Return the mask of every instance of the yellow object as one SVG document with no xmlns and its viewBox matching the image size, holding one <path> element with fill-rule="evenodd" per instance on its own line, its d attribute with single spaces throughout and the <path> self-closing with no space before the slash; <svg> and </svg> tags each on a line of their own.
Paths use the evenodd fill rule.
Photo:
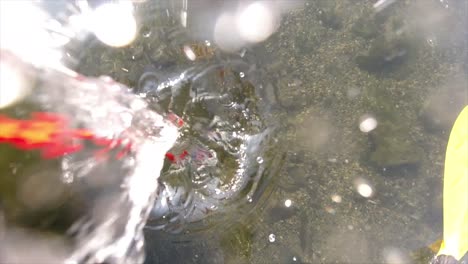
<svg viewBox="0 0 468 264">
<path fill-rule="evenodd" d="M 443 199 L 443 241 L 440 249 L 437 255 L 449 255 L 459 260 L 468 252 L 468 106 L 465 106 L 455 122 L 450 135 L 446 153 L 444 176 Z"/>
</svg>

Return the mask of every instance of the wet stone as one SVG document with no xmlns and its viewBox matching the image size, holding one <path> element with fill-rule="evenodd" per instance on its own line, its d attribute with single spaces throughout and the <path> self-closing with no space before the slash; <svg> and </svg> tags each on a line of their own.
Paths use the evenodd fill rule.
<svg viewBox="0 0 468 264">
<path fill-rule="evenodd" d="M 419 146 L 411 139 L 409 131 L 403 127 L 388 121 L 380 124 L 369 136 L 371 142 L 373 146 L 372 150 L 370 153 L 370 161 L 372 164 L 380 169 L 393 169 L 401 167 L 418 167 L 424 154 L 423 149 Z"/>
<path fill-rule="evenodd" d="M 410 50 L 410 46 L 408 41 L 404 39 L 387 40 L 383 37 L 378 37 L 372 44 L 367 54 L 362 54 L 357 56 L 355 60 L 360 69 L 373 73 L 389 72 L 394 71 L 397 67 L 401 65 L 407 61 Z"/>
</svg>

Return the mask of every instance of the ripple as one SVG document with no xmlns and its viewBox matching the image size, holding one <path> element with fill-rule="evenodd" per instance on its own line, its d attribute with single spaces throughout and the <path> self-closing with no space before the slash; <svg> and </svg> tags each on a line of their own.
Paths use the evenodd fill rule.
<svg viewBox="0 0 468 264">
<path fill-rule="evenodd" d="M 238 213 L 245 216 L 255 207 L 265 191 L 264 185 L 268 183 L 276 170 L 279 153 L 276 135 L 275 123 L 264 112 L 266 108 L 261 102 L 261 96 L 254 85 L 243 73 L 249 68 L 247 63 L 237 61 L 233 63 L 219 63 L 211 65 L 191 68 L 183 81 L 186 85 L 179 86 L 175 89 L 167 87 L 173 92 L 169 95 L 165 94 L 164 99 L 152 101 L 154 109 L 163 109 L 168 112 L 173 111 L 183 119 L 185 123 L 183 131 L 171 151 L 175 156 L 187 153 L 185 157 L 172 162 L 166 162 L 160 181 L 160 192 L 147 225 L 148 230 L 161 230 L 172 233 L 191 232 L 211 229 L 221 223 L 225 224 Z M 147 90 L 147 96 L 151 94 L 153 98 L 164 98 L 157 89 Z M 152 83 L 137 89 L 144 90 L 148 87 L 161 87 L 160 83 Z M 146 79 L 149 74 L 145 72 L 141 78 Z M 255 72 L 251 71 L 248 76 L 255 76 Z M 178 108 L 170 108 L 177 104 Z"/>
</svg>

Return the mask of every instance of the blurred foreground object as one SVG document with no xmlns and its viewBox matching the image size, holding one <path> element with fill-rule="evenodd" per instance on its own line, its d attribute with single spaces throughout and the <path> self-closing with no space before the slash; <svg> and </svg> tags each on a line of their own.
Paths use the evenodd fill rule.
<svg viewBox="0 0 468 264">
<path fill-rule="evenodd" d="M 451 132 L 447 148 L 445 165 L 444 178 L 443 203 L 443 241 L 434 263 L 462 263 L 462 258 L 466 261 L 468 257 L 468 106 L 465 107 L 456 120 Z"/>
<path fill-rule="evenodd" d="M 94 32 L 97 38 L 105 44 L 114 47 L 121 47 L 129 45 L 135 39 L 137 31 L 137 25 L 136 20 L 133 14 L 133 4 L 129 1 L 117 1 L 103 4 L 97 7 L 88 18 L 84 18 L 83 20 L 88 21 L 89 29 Z"/>
<path fill-rule="evenodd" d="M 13 66 L 6 64 L 0 57 L 0 109 L 7 107 L 19 100 L 23 98 L 30 92 L 30 88 L 28 84 L 28 80 L 25 80 L 24 76 L 21 72 L 21 69 L 12 67 Z"/>
<path fill-rule="evenodd" d="M 20 149 L 29 150 L 40 149 L 43 158 L 55 158 L 74 153 L 83 149 L 84 145 L 76 143 L 76 140 L 90 140 L 97 145 L 105 147 L 95 154 L 102 154 L 107 151 L 122 144 L 122 140 L 111 140 L 104 138 L 95 137 L 93 132 L 85 129 L 67 129 L 68 120 L 64 117 L 53 113 L 38 112 L 40 113 L 33 113 L 30 120 L 13 119 L 6 116 L 0 115 L 0 143 L 9 143 Z M 131 147 L 131 142 L 128 142 L 124 151 L 119 152 L 116 157 L 121 158 Z"/>
<path fill-rule="evenodd" d="M 266 40 L 278 30 L 282 15 L 305 4 L 305 0 L 291 0 L 285 1 L 281 0 L 261 1 L 256 0 L 236 1 L 198 0 L 193 1 L 185 0 L 171 1 L 171 9 L 176 11 L 176 16 L 180 17 L 180 22 L 183 27 L 189 28 L 195 38 L 212 40 L 221 50 L 228 52 L 237 52 L 244 47 L 251 46 Z"/>
<path fill-rule="evenodd" d="M 149 109 L 146 103 L 124 86 L 115 82 L 108 77 L 88 78 L 65 68 L 35 67 L 8 51 L 0 50 L 1 63 L 12 69 L 22 69 L 21 74 L 28 81 L 24 83 L 32 92 L 0 110 L 0 263 L 140 263 L 144 259 L 142 230 L 151 208 L 151 203 L 156 197 L 159 173 L 163 166 L 166 151 L 173 145 L 178 135 L 177 127 L 172 122 L 173 117 L 164 117 Z M 10 87 L 1 87 L 2 92 Z"/>
</svg>

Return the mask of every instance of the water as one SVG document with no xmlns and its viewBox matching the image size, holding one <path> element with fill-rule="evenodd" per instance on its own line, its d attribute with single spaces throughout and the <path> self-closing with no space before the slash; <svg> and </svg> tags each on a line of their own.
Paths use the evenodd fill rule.
<svg viewBox="0 0 468 264">
<path fill-rule="evenodd" d="M 241 207 L 247 212 L 248 197 L 260 197 L 263 191 L 259 180 L 267 181 L 272 175 L 271 171 L 281 156 L 274 142 L 276 130 L 274 123 L 263 111 L 270 106 L 260 101 L 260 94 L 256 87 L 247 79 L 242 78 L 240 69 L 249 67 L 247 63 L 239 61 L 234 63 L 226 62 L 216 65 L 205 65 L 201 68 L 186 70 L 169 85 L 153 83 L 162 79 L 148 79 L 148 73 L 144 73 L 137 92 L 144 91 L 145 98 L 153 102 L 152 106 L 156 109 L 164 109 L 178 115 L 184 122 L 178 142 L 170 152 L 176 154 L 176 159 L 169 163 L 162 172 L 160 196 L 157 200 L 148 224 L 149 229 L 161 229 L 173 232 L 187 231 L 190 223 L 199 222 L 208 216 L 213 217 L 227 212 L 231 214 L 235 207 Z M 263 163 L 262 155 L 268 157 L 267 162 Z M 225 217 L 217 221 L 227 222 Z M 251 71 L 250 75 L 255 75 L 256 71 Z M 210 226 L 215 223 L 210 219 Z"/>
<path fill-rule="evenodd" d="M 147 203 L 149 220 L 144 230 L 146 263 L 426 263 L 435 254 L 427 247 L 442 236 L 442 184 L 445 147 L 450 129 L 458 112 L 468 101 L 466 77 L 467 63 L 467 7 L 465 1 L 387 1 L 376 8 L 368 1 L 290 1 L 273 1 L 279 6 L 284 5 L 284 11 L 278 14 L 276 30 L 267 40 L 232 52 L 224 49 L 233 47 L 212 37 L 217 15 L 226 11 L 233 13 L 243 5 L 233 1 L 225 4 L 203 1 L 146 2 L 136 5 L 135 11 L 142 25 L 138 36 L 131 46 L 122 49 L 105 47 L 95 39 L 69 47 L 73 51 L 69 66 L 88 76 L 108 75 L 130 87 L 156 113 L 179 120 L 179 138 L 164 160 L 154 200 Z M 62 165 L 89 164 L 78 156 Z M 227 36 L 237 37 L 231 20 Z M 9 164 L 8 171 L 22 174 L 15 164 Z M 107 131 L 108 123 L 102 123 L 96 130 Z M 87 173 L 85 166 L 75 169 Z M 113 170 L 124 172 L 124 168 L 117 167 Z M 60 196 L 60 190 L 51 194 Z"/>
<path fill-rule="evenodd" d="M 31 221 L 23 222 L 22 217 L 16 219 L 14 211 L 5 210 L 7 236 L 4 243 L 18 239 L 18 245 L 5 249 L 4 261 L 13 261 L 14 256 L 25 244 L 34 243 L 14 233 L 16 228 L 53 232 L 68 245 L 53 250 L 62 253 L 55 257 L 42 253 L 43 249 L 31 256 L 42 261 L 87 263 L 102 262 L 120 263 L 141 261 L 143 245 L 142 228 L 147 219 L 146 230 L 161 230 L 166 233 L 199 232 L 223 228 L 242 218 L 231 216 L 236 210 L 245 217 L 268 196 L 268 184 L 281 163 L 282 152 L 278 150 L 277 128 L 266 112 L 273 104 L 261 100 L 261 92 L 255 87 L 263 85 L 256 70 L 248 60 L 225 58 L 201 65 L 188 66 L 181 70 L 172 61 L 161 63 L 151 58 L 145 49 L 144 54 L 150 63 L 143 71 L 133 92 L 108 77 L 88 78 L 52 63 L 40 68 L 31 67 L 14 56 L 5 61 L 9 66 L 21 69 L 29 67 L 28 71 L 21 72 L 28 80 L 37 79 L 40 83 L 30 88 L 34 92 L 4 111 L 11 118 L 28 118 L 29 113 L 45 112 L 67 118 L 67 123 L 78 136 L 70 146 L 57 148 L 53 156 L 48 152 L 37 160 L 42 168 L 15 191 L 22 195 L 20 201 L 29 205 L 23 215 L 41 212 Z M 178 142 L 166 155 L 166 163 L 158 180 L 163 160 L 162 156 L 176 137 Z M 39 182 L 42 186 L 37 194 L 31 188 Z M 48 210 L 53 212 L 53 218 L 44 223 Z M 52 158 L 58 168 L 41 159 Z M 45 189 L 55 186 L 57 191 L 47 194 Z M 20 161 L 20 166 L 34 166 L 29 162 Z M 65 196 L 72 196 L 63 204 L 59 202 Z M 47 239 L 47 234 L 38 234 L 38 239 Z M 44 62 L 26 57 L 31 63 Z M 54 173 L 49 182 L 47 176 L 53 169 Z M 204 49 L 197 51 L 197 56 L 210 56 L 210 54 L 198 54 Z M 180 127 L 178 132 L 169 121 Z M 32 114 L 32 120 L 43 118 Z M 130 72 L 124 67 L 118 67 L 124 72 Z M 152 35 L 144 32 L 144 39 Z M 6 181 L 15 175 L 6 175 Z M 73 60 L 65 62 L 73 66 Z M 60 211 L 64 206 L 66 214 Z M 24 104 L 32 104 L 31 109 Z"/>
<path fill-rule="evenodd" d="M 176 126 L 162 116 L 148 109 L 147 104 L 123 86 L 106 77 L 95 79 L 52 69 L 38 69 L 30 67 L 27 73 L 29 79 L 35 79 L 34 94 L 27 97 L 13 107 L 5 109 L 3 113 L 12 118 L 31 119 L 31 125 L 24 124 L 20 134 L 26 140 L 35 141 L 22 143 L 29 147 L 38 144 L 29 151 L 19 151 L 13 147 L 15 141 L 2 145 L 2 167 L 8 165 L 1 176 L 2 188 L 2 234 L 1 261 L 19 263 L 34 261 L 54 263 L 128 263 L 141 262 L 144 256 L 142 230 L 151 208 L 151 203 L 155 198 L 159 173 L 163 165 L 164 154 L 174 143 L 178 134 Z M 29 67 L 13 56 L 2 54 L 5 63 L 22 68 Z M 17 254 L 26 247 L 33 248 L 26 257 Z M 79 132 L 85 130 L 94 134 L 91 138 Z M 51 134 L 40 134 L 49 132 L 48 123 L 52 126 Z M 8 136 L 8 128 L 1 133 Z"/>
</svg>

